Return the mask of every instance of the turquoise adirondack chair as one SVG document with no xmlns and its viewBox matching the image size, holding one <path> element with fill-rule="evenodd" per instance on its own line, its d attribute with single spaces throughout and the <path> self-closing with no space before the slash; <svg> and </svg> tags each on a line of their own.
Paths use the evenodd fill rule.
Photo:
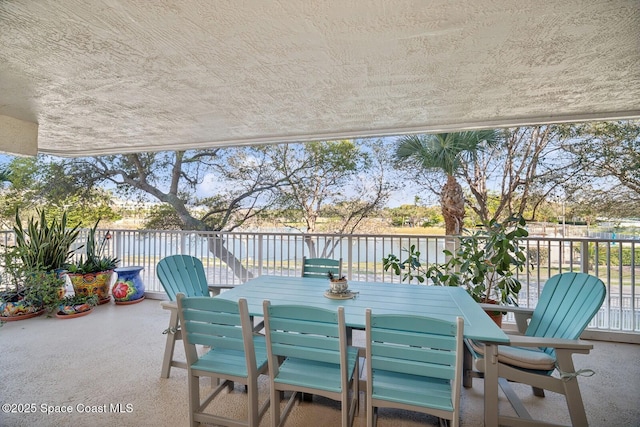
<svg viewBox="0 0 640 427">
<path fill-rule="evenodd" d="M 532 418 L 518 397 L 509 386 L 508 381 L 518 382 L 531 385 L 536 396 L 544 397 L 544 389 L 565 395 L 572 424 L 576 426 L 586 426 L 588 423 L 577 379 L 580 374 L 587 374 L 593 372 L 576 372 L 572 358 L 573 353 L 588 354 L 594 346 L 578 340 L 581 334 L 602 305 L 606 292 L 605 284 L 597 277 L 584 273 L 569 272 L 555 275 L 546 282 L 535 309 L 527 309 L 515 307 L 500 307 L 506 311 L 514 312 L 521 335 L 510 335 L 510 346 L 502 345 L 498 347 L 498 366 L 499 384 L 520 418 L 501 416 L 499 423 L 509 425 L 517 424 L 521 425 Z M 462 383 L 466 387 L 471 387 L 472 377 L 481 377 L 484 370 L 483 346 L 479 343 L 467 340 L 465 359 L 465 376 Z M 557 370 L 559 375 L 551 376 Z"/>
<path fill-rule="evenodd" d="M 378 407 L 384 407 L 415 411 L 430 414 L 449 421 L 453 427 L 460 425 L 460 397 L 462 377 L 463 349 L 463 319 L 459 317 L 453 322 L 432 318 L 410 315 L 397 315 L 373 314 L 370 309 L 366 309 L 366 342 L 367 380 L 366 402 L 367 410 L 367 427 L 376 426 Z"/>
<path fill-rule="evenodd" d="M 229 426 L 238 426 L 257 427 L 269 406 L 268 398 L 259 406 L 258 376 L 267 373 L 268 367 L 264 336 L 254 334 L 246 300 L 241 298 L 238 302 L 206 297 L 186 297 L 180 292 L 177 296 L 178 312 L 183 331 L 183 338 L 188 368 L 189 412 L 190 426 L 196 426 L 202 423 Z M 225 388 L 232 387 L 235 382 L 244 384 L 247 393 L 248 413 L 247 420 L 238 420 L 216 415 L 214 410 L 207 410 L 214 400 Z M 202 377 L 212 378 L 212 383 L 223 380 L 202 399 L 200 395 L 200 381 Z M 195 345 L 202 345 L 209 349 L 205 354 L 199 355 Z"/>
<path fill-rule="evenodd" d="M 328 258 L 311 258 L 303 257 L 302 277 L 313 278 L 319 278 L 326 279 L 329 272 L 336 276 L 340 276 L 342 267 L 342 259 L 337 260 Z"/>
<path fill-rule="evenodd" d="M 156 274 L 170 300 L 175 302 L 177 293 L 182 293 L 189 297 L 198 296 L 208 296 L 219 293 L 221 289 L 229 288 L 233 286 L 221 285 L 209 286 L 201 259 L 187 255 L 173 255 L 164 258 L 157 263 Z M 186 364 L 182 361 L 173 360 L 176 339 L 180 341 L 181 335 L 177 310 L 172 309 L 167 333 L 167 337 L 161 372 L 161 378 L 169 378 L 171 367 L 186 368 Z"/>
<path fill-rule="evenodd" d="M 184 293 L 187 297 L 196 296 L 210 296 L 210 291 L 207 282 L 206 274 L 201 260 L 195 257 L 187 255 L 173 255 L 164 258 L 157 264 L 156 271 L 157 276 L 171 301 L 175 301 L 177 293 Z"/>
<path fill-rule="evenodd" d="M 343 307 L 338 307 L 337 311 L 298 305 L 271 305 L 269 301 L 263 301 L 265 331 L 269 364 L 271 411 L 271 426 L 279 426 L 284 423 L 297 397 L 302 393 L 306 393 L 323 396 L 341 402 L 341 423 L 343 427 L 351 426 L 358 409 L 359 386 L 358 349 L 347 345 L 347 334 Z M 281 415 L 280 398 L 283 391 L 293 391 L 291 395 Z"/>
</svg>

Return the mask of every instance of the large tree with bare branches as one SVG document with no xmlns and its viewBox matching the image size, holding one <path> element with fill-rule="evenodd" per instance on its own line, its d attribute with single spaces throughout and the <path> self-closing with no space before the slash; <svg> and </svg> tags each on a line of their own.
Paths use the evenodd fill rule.
<svg viewBox="0 0 640 427">
<path fill-rule="evenodd" d="M 277 208 L 301 209 L 308 227 L 305 231 L 314 232 L 319 209 L 330 200 L 344 211 L 345 220 L 338 232 L 352 232 L 361 220 L 384 202 L 383 183 L 374 197 L 364 197 L 365 189 L 347 196 L 346 185 L 352 193 L 359 187 L 351 181 L 370 166 L 368 158 L 350 141 L 336 142 L 245 147 L 150 153 L 140 153 L 62 160 L 49 168 L 48 182 L 55 183 L 52 191 L 77 194 L 83 194 L 98 186 L 108 186 L 129 199 L 135 198 L 154 199 L 163 203 L 156 213 L 164 227 L 205 232 L 232 231 L 251 220 Z M 223 260 L 240 279 L 252 278 L 252 274 L 228 249 L 222 236 L 208 237 L 209 250 L 214 256 Z"/>
<path fill-rule="evenodd" d="M 492 219 L 499 220 L 515 215 L 531 220 L 535 218 L 538 209 L 550 196 L 571 186 L 581 175 L 582 169 L 574 157 L 567 154 L 561 147 L 571 126 L 545 125 L 541 126 L 521 127 L 502 130 L 496 144 L 479 151 L 472 161 L 463 163 L 460 172 L 470 191 L 467 203 L 484 224 Z"/>
<path fill-rule="evenodd" d="M 388 151 L 384 147 L 382 141 L 361 141 L 357 144 L 350 140 L 318 142 L 270 147 L 269 151 L 274 159 L 274 166 L 280 175 L 288 177 L 288 185 L 279 187 L 278 192 L 278 205 L 280 209 L 277 214 L 284 224 L 305 233 L 327 232 L 337 235 L 353 233 L 362 223 L 363 219 L 382 208 L 388 199 L 391 187 L 386 178 L 386 169 L 388 169 Z M 305 240 L 310 257 L 333 257 L 332 251 L 339 243 L 339 238 L 325 238 L 323 247 L 318 248 L 315 241 L 307 236 Z M 318 221 L 321 216 L 326 222 L 320 225 Z"/>
<path fill-rule="evenodd" d="M 173 228 L 205 232 L 218 231 L 232 231 L 274 204 L 275 192 L 279 186 L 287 185 L 288 176 L 279 174 L 274 171 L 271 158 L 264 151 L 238 148 L 218 149 L 147 153 L 139 153 L 64 160 L 64 176 L 59 176 L 56 181 L 68 183 L 68 190 L 82 193 L 86 189 L 101 185 L 113 186 L 119 193 L 128 197 L 152 198 L 163 203 L 168 209 L 160 209 L 161 214 L 169 214 L 173 219 Z M 208 237 L 208 247 L 212 255 L 224 261 L 237 277 L 244 279 L 252 278 L 252 274 L 228 249 L 222 236 L 205 233 Z M 214 194 L 199 198 L 196 191 L 209 178 L 214 190 Z"/>
</svg>

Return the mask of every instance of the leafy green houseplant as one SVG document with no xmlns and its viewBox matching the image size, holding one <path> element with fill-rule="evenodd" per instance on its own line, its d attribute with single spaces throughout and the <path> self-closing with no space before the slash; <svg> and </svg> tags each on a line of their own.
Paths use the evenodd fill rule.
<svg viewBox="0 0 640 427">
<path fill-rule="evenodd" d="M 52 312 L 57 306 L 64 293 L 65 282 L 64 278 L 54 272 L 48 272 L 41 269 L 26 267 L 18 255 L 19 251 L 14 247 L 5 250 L 2 259 L 2 273 L 1 277 L 4 290 L 0 294 L 0 319 L 5 320 L 17 320 L 30 317 L 24 315 L 34 315 L 43 311 Z"/>
<path fill-rule="evenodd" d="M 38 308 L 25 299 L 26 288 L 25 285 L 25 269 L 21 261 L 16 255 L 15 248 L 11 248 L 3 247 L 2 262 L 0 270 L 0 287 L 3 289 L 0 292 L 0 320 L 4 321 L 15 320 L 31 317 L 38 311 Z"/>
<path fill-rule="evenodd" d="M 500 304 L 506 304 L 517 305 L 517 300 L 521 287 L 521 283 L 517 278 L 518 272 L 524 272 L 526 265 L 526 252 L 520 241 L 528 236 L 528 232 L 525 227 L 525 221 L 520 217 L 511 217 L 501 223 L 493 219 L 484 229 L 479 230 L 468 236 L 461 236 L 460 244 L 455 254 L 445 253 L 450 257 L 448 262 L 440 270 L 438 265 L 432 269 L 431 278 L 436 281 L 440 280 L 445 284 L 459 282 L 476 301 L 483 303 L 496 302 Z M 456 278 L 452 278 L 453 273 L 457 273 Z"/>
<path fill-rule="evenodd" d="M 54 273 L 41 270 L 33 270 L 26 273 L 25 280 L 25 300 L 29 301 L 35 306 L 42 308 L 49 313 L 53 312 L 59 305 L 64 295 L 64 290 L 65 282 L 64 278 Z"/>
<path fill-rule="evenodd" d="M 110 301 L 109 288 L 112 274 L 119 261 L 118 257 L 111 257 L 103 254 L 111 234 L 107 231 L 99 242 L 96 236 L 99 219 L 88 232 L 86 242 L 84 246 L 85 252 L 76 263 L 67 265 L 68 275 L 73 285 L 76 295 L 98 295 L 101 304 Z"/>
<path fill-rule="evenodd" d="M 64 268 L 72 253 L 71 247 L 79 234 L 79 224 L 69 229 L 67 221 L 67 215 L 64 211 L 59 221 L 56 217 L 48 221 L 44 210 L 38 210 L 38 215 L 29 219 L 26 228 L 24 228 L 17 209 L 14 217 L 16 222 L 13 228 L 15 239 L 15 246 L 5 249 L 3 262 L 3 281 L 6 287 L 10 283 L 9 289 L 14 291 L 12 296 L 10 292 L 2 297 L 5 309 L 12 311 L 32 312 L 41 310 L 52 311 L 57 305 L 64 292 L 65 281 L 59 274 Z"/>
<path fill-rule="evenodd" d="M 464 287 L 474 300 L 481 303 L 517 304 L 517 296 L 522 286 L 516 275 L 520 271 L 524 271 L 526 264 L 526 250 L 521 244 L 521 240 L 528 236 L 524 220 L 520 217 L 511 217 L 503 222 L 492 220 L 484 228 L 467 235 L 457 237 L 457 248 L 455 252 L 445 249 L 444 253 L 448 260 L 442 264 L 435 263 L 427 266 L 420 260 L 420 253 L 413 245 L 407 250 L 408 256 L 404 261 L 392 254 L 383 259 L 385 272 L 390 269 L 397 275 L 403 275 L 403 280 L 417 280 L 420 284 L 429 281 L 435 285 Z"/>
<path fill-rule="evenodd" d="M 407 258 L 402 260 L 394 254 L 389 254 L 387 257 L 383 258 L 383 265 L 384 271 L 388 271 L 390 269 L 398 276 L 402 275 L 402 281 L 406 281 L 410 283 L 414 280 L 421 284 L 428 280 L 430 274 L 428 270 L 428 266 L 424 265 L 420 258 L 421 252 L 417 249 L 416 245 L 411 245 L 409 249 L 403 248 L 402 251 L 407 253 Z"/>
<path fill-rule="evenodd" d="M 0 287 L 3 291 L 0 291 L 0 300 L 4 302 L 15 301 L 24 297 L 24 265 L 16 254 L 16 249 L 2 246 L 2 255 L 0 258 Z"/>
</svg>

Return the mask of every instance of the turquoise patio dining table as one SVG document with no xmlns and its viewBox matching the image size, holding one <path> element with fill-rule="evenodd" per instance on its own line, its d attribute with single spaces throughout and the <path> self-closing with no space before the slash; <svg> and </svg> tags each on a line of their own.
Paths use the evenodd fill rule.
<svg viewBox="0 0 640 427">
<path fill-rule="evenodd" d="M 484 420 L 487 427 L 498 425 L 498 396 L 497 345 L 509 343 L 509 338 L 462 288 L 375 282 L 365 282 L 349 281 L 349 290 L 357 294 L 352 299 L 331 299 L 324 296 L 329 287 L 329 280 L 286 276 L 276 276 L 262 275 L 214 297 L 236 301 L 240 298 L 246 298 L 251 316 L 262 317 L 262 304 L 264 300 L 270 300 L 272 304 L 298 304 L 333 309 L 344 306 L 345 320 L 348 327 L 354 329 L 365 329 L 365 308 L 371 308 L 374 313 L 396 313 L 422 315 L 452 321 L 459 316 L 464 319 L 464 336 L 485 343 L 486 358 L 484 390 L 485 406 Z"/>
</svg>

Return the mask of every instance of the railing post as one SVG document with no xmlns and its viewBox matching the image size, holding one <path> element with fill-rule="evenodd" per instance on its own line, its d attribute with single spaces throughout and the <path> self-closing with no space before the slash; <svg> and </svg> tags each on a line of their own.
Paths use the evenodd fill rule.
<svg viewBox="0 0 640 427">
<path fill-rule="evenodd" d="M 117 230 L 112 232 L 111 231 L 112 241 L 113 254 L 112 256 L 116 257 L 122 261 L 124 257 L 122 252 L 124 252 L 123 247 L 124 239 L 120 237 L 122 236 L 122 231 Z"/>
<path fill-rule="evenodd" d="M 353 236 L 349 235 L 347 239 L 347 247 L 348 245 L 347 253 L 347 278 L 350 279 L 352 278 L 352 274 L 353 252 Z"/>
<path fill-rule="evenodd" d="M 581 246 L 580 251 L 581 255 L 580 259 L 581 259 L 580 265 L 581 269 L 581 272 L 585 273 L 589 273 L 589 243 L 587 240 L 583 240 L 580 244 Z"/>
<path fill-rule="evenodd" d="M 263 234 L 259 234 L 258 237 L 258 254 L 257 252 L 258 257 L 257 261 L 258 265 L 258 276 L 261 276 L 263 273 Z M 282 259 L 281 261 L 281 270 L 282 268 Z"/>
<path fill-rule="evenodd" d="M 185 231 L 181 231 L 180 234 L 180 254 L 185 254 L 186 252 L 186 236 L 187 232 Z"/>
</svg>

